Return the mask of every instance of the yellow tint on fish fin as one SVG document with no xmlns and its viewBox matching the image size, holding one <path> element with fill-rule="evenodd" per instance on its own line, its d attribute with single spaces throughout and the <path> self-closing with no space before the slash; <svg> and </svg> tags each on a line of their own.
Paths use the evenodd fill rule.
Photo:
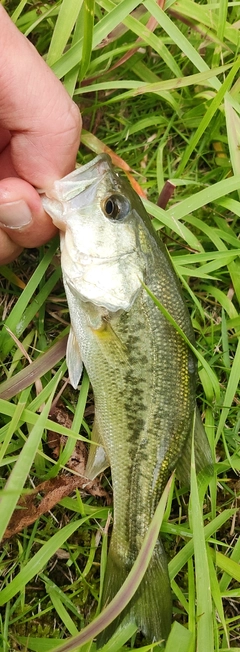
<svg viewBox="0 0 240 652">
<path fill-rule="evenodd" d="M 76 389 L 82 374 L 83 369 L 83 365 L 81 355 L 80 348 L 75 335 L 72 326 L 69 333 L 67 345 L 66 355 L 66 359 L 69 375 L 70 381 L 75 390 Z"/>
<path fill-rule="evenodd" d="M 105 450 L 103 441 L 99 433 L 99 430 L 96 418 L 93 425 L 91 441 L 97 445 L 90 445 L 89 453 L 86 467 L 85 472 L 86 477 L 92 480 L 110 466 L 108 458 Z"/>
</svg>

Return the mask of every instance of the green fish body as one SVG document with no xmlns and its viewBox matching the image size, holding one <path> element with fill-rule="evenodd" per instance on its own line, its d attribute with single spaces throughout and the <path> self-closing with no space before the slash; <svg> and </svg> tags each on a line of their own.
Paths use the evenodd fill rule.
<svg viewBox="0 0 240 652">
<path fill-rule="evenodd" d="M 95 419 L 93 429 L 93 440 L 97 445 L 91 446 L 86 471 L 88 477 L 93 478 L 110 464 L 112 477 L 114 505 L 114 522 L 104 583 L 102 605 L 107 604 L 114 596 L 126 578 L 138 554 L 161 494 L 172 471 L 179 467 L 179 475 L 185 480 L 189 473 L 191 441 L 195 407 L 196 366 L 191 350 L 155 304 L 143 286 L 145 284 L 172 316 L 193 344 L 194 340 L 190 318 L 168 253 L 154 231 L 141 201 L 131 187 L 114 172 L 109 158 L 104 154 L 55 184 L 52 196 L 43 200 L 44 207 L 62 231 L 61 244 L 63 278 L 70 311 L 71 327 L 67 351 L 67 362 L 72 385 L 77 387 L 84 363 L 92 385 L 95 401 Z M 144 578 L 128 607 L 114 623 L 103 632 L 98 641 L 100 647 L 108 640 L 122 620 L 134 621 L 149 641 L 166 640 L 171 626 L 171 594 L 165 553 L 160 538 Z M 210 463 L 210 456 L 203 429 L 198 424 L 196 452 L 200 467 Z"/>
</svg>

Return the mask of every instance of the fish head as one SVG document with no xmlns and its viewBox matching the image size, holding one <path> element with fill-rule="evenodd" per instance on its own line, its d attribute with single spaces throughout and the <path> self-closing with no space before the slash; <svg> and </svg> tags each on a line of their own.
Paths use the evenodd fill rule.
<svg viewBox="0 0 240 652">
<path fill-rule="evenodd" d="M 139 200 L 130 187 L 114 170 L 109 156 L 101 155 L 87 164 L 54 183 L 53 187 L 42 199 L 43 206 L 61 232 L 61 259 L 64 282 L 72 292 L 82 300 L 90 302 L 111 312 L 122 310 L 129 311 L 142 285 L 146 263 L 141 243 L 141 221 L 137 207 Z"/>
</svg>

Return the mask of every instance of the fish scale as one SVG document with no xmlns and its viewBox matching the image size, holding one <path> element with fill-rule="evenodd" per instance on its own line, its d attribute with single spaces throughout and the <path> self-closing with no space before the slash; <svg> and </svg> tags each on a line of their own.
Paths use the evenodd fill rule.
<svg viewBox="0 0 240 652">
<path fill-rule="evenodd" d="M 103 589 L 102 606 L 111 600 L 124 582 L 139 552 L 161 494 L 172 471 L 179 466 L 179 475 L 185 480 L 189 475 L 191 439 L 195 409 L 196 370 L 193 355 L 185 341 L 157 307 L 142 284 L 147 286 L 177 323 L 193 344 L 194 338 L 190 319 L 180 286 L 167 251 L 152 228 L 150 220 L 141 202 L 130 186 L 115 173 L 107 156 L 103 155 L 59 181 L 55 182 L 52 195 L 43 199 L 43 205 L 61 231 L 61 244 L 63 279 L 69 306 L 71 326 L 67 352 L 67 360 L 71 382 L 76 388 L 80 378 L 83 363 L 86 368 L 93 388 L 95 403 L 95 416 L 92 438 L 96 445 L 90 448 L 85 476 L 93 478 L 110 464 L 113 487 L 114 519 Z M 122 613 L 98 638 L 98 647 L 106 643 L 120 623 L 134 621 L 149 641 L 166 640 L 171 626 L 171 593 L 165 552 L 159 538 L 144 578 L 133 598 Z M 200 468 L 212 462 L 203 427 L 198 420 L 195 445 Z"/>
</svg>

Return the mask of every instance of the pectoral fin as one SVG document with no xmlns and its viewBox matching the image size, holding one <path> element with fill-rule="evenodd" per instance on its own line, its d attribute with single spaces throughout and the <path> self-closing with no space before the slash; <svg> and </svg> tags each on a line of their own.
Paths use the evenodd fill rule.
<svg viewBox="0 0 240 652">
<path fill-rule="evenodd" d="M 92 331 L 104 356 L 107 360 L 109 365 L 113 364 L 115 366 L 116 354 L 119 361 L 127 365 L 129 364 L 126 346 L 123 343 L 115 331 L 113 326 L 110 322 L 106 321 L 102 321 L 101 327 L 97 329 L 92 328 Z"/>
<path fill-rule="evenodd" d="M 69 373 L 70 381 L 75 390 L 76 389 L 82 374 L 83 368 L 83 364 L 82 362 L 80 348 L 74 333 L 72 327 L 71 327 L 68 339 L 67 346 L 66 357 L 67 365 Z"/>
<path fill-rule="evenodd" d="M 104 471 L 110 465 L 104 446 L 104 444 L 100 435 L 98 426 L 96 418 L 93 425 L 92 434 L 92 442 L 98 445 L 90 445 L 88 459 L 85 471 L 86 477 L 92 480 L 98 475 Z"/>
</svg>

